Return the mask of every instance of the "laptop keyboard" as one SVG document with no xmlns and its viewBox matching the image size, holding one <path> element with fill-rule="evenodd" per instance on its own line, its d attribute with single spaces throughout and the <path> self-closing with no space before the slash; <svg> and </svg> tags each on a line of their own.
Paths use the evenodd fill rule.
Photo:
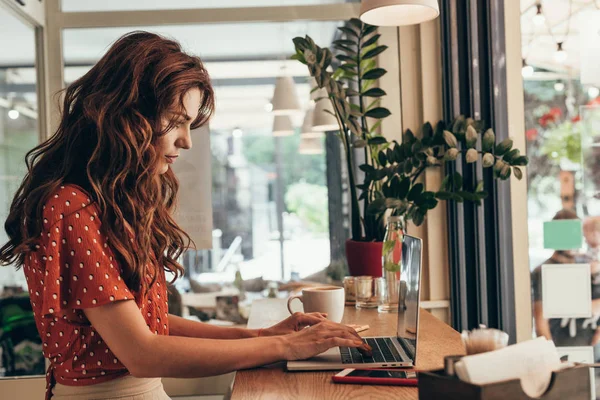
<svg viewBox="0 0 600 400">
<path fill-rule="evenodd" d="M 368 357 L 362 356 L 360 352 L 355 348 L 344 347 L 340 347 L 341 357 L 343 364 L 366 363 L 400 362 L 404 361 L 402 357 L 397 351 L 390 338 L 368 338 L 362 340 L 372 347 L 372 357 Z"/>
</svg>

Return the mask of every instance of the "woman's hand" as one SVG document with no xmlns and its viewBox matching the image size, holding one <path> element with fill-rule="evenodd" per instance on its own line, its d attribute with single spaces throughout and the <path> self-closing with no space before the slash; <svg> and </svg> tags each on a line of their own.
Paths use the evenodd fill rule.
<svg viewBox="0 0 600 400">
<path fill-rule="evenodd" d="M 326 314 L 320 313 L 304 313 L 296 312 L 291 316 L 279 323 L 271 327 L 261 330 L 260 336 L 271 336 L 284 335 L 297 332 L 308 326 L 315 325 L 325 320 L 326 320 Z"/>
<path fill-rule="evenodd" d="M 285 356 L 286 360 L 297 360 L 309 358 L 324 352 L 333 347 L 343 346 L 350 347 L 356 347 L 365 352 L 369 352 L 370 350 L 355 330 L 349 327 L 326 320 L 317 324 L 294 333 L 284 336 L 285 344 L 287 350 Z"/>
</svg>

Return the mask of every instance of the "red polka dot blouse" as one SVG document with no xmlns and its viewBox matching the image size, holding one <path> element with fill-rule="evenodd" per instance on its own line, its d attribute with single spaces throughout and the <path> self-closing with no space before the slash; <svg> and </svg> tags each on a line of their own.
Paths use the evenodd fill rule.
<svg viewBox="0 0 600 400">
<path fill-rule="evenodd" d="M 108 381 L 128 374 L 127 370 L 111 351 L 87 319 L 82 310 L 122 300 L 134 300 L 138 306 L 150 331 L 156 334 L 168 335 L 168 309 L 166 283 L 164 272 L 159 273 L 159 277 L 146 296 L 130 291 L 121 276 L 121 268 L 117 263 L 110 245 L 103 234 L 97 205 L 91 202 L 89 195 L 80 187 L 69 184 L 60 187 L 43 206 L 43 230 L 36 250 L 27 254 L 24 269 L 36 322 L 43 344 L 43 354 L 50 362 L 47 374 L 46 400 L 51 397 L 51 390 L 55 382 L 73 386 L 88 385 Z"/>
</svg>

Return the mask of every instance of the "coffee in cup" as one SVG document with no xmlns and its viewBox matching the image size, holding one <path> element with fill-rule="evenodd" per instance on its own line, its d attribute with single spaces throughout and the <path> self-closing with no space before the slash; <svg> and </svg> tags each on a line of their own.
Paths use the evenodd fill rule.
<svg viewBox="0 0 600 400">
<path fill-rule="evenodd" d="M 345 297 L 344 288 L 333 286 L 323 286 L 321 287 L 304 288 L 301 295 L 291 296 L 287 302 L 288 310 L 292 315 L 291 302 L 295 299 L 300 300 L 303 304 L 304 313 L 318 312 L 327 314 L 327 319 L 339 323 L 342 321 L 345 303 Z"/>
</svg>

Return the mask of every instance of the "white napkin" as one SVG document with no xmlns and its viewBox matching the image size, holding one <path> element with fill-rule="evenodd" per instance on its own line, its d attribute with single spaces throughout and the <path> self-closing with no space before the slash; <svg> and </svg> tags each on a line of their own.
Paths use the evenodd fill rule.
<svg viewBox="0 0 600 400">
<path fill-rule="evenodd" d="M 493 351 L 464 357 L 455 364 L 455 370 L 458 377 L 464 381 L 480 385 L 520 378 L 523 391 L 530 397 L 539 397 L 543 395 L 550 385 L 553 371 L 561 369 L 561 362 L 553 342 L 541 337 L 536 339 L 524 342 Z"/>
</svg>

